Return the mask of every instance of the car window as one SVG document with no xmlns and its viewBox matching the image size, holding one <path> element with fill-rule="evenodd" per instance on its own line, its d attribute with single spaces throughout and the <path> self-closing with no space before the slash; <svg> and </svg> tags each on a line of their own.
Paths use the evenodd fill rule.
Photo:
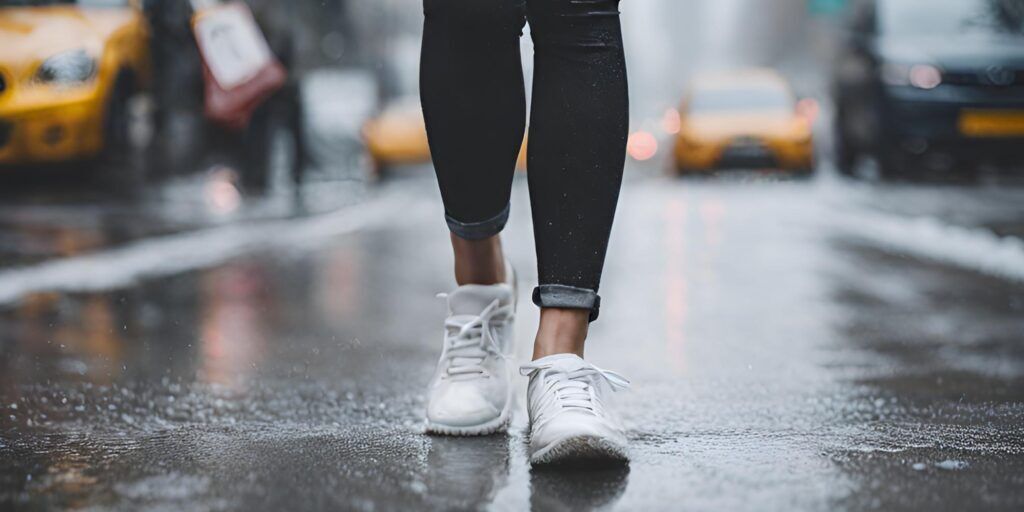
<svg viewBox="0 0 1024 512">
<path fill-rule="evenodd" d="M 877 8 L 878 23 L 881 33 L 895 35 L 930 35 L 943 36 L 967 32 L 1024 34 L 1024 0 L 879 0 Z"/>
<path fill-rule="evenodd" d="M 759 110 L 789 110 L 793 108 L 793 98 L 786 90 L 776 87 L 745 88 L 733 88 L 700 90 L 694 93 L 689 104 L 689 111 L 695 113 L 704 113 L 720 111 Z"/>
</svg>

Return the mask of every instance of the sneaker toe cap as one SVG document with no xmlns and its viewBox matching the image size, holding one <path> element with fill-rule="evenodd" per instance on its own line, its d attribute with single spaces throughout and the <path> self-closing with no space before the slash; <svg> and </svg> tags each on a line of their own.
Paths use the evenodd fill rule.
<svg viewBox="0 0 1024 512">
<path fill-rule="evenodd" d="M 496 403 L 474 386 L 453 384 L 440 389 L 430 401 L 427 408 L 427 417 L 429 421 L 451 426 L 468 426 L 480 424 L 498 418 L 504 407 L 504 403 Z"/>
<path fill-rule="evenodd" d="M 530 443 L 533 450 L 538 450 L 553 443 L 570 438 L 579 437 L 589 437 L 602 439 L 617 445 L 626 446 L 626 440 L 624 434 L 617 428 L 606 422 L 589 415 L 583 414 L 566 413 L 556 417 L 544 424 L 542 428 L 535 428 L 532 433 Z"/>
</svg>

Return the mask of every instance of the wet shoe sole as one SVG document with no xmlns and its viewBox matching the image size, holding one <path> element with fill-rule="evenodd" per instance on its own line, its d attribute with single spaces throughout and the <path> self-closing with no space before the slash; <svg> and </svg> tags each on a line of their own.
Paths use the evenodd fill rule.
<svg viewBox="0 0 1024 512">
<path fill-rule="evenodd" d="M 530 458 L 531 464 L 535 466 L 575 466 L 586 467 L 627 465 L 629 461 L 628 451 L 624 445 L 597 436 L 583 435 L 563 439 L 549 445 L 533 453 Z"/>
<path fill-rule="evenodd" d="M 509 421 L 509 412 L 511 407 L 506 406 L 506 408 L 498 418 L 482 424 L 470 426 L 453 426 L 427 421 L 426 424 L 426 432 L 430 434 L 446 435 L 451 436 L 481 436 L 493 434 L 506 431 Z"/>
</svg>

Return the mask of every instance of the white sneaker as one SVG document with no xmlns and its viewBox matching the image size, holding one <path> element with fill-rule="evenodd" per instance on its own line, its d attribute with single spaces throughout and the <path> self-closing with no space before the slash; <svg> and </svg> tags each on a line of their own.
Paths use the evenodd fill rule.
<svg viewBox="0 0 1024 512">
<path fill-rule="evenodd" d="M 449 311 L 445 326 L 444 346 L 437 368 L 428 388 L 426 427 L 428 432 L 453 435 L 485 435 L 504 429 L 508 422 L 513 403 L 510 381 L 513 370 L 512 357 L 514 350 L 513 328 L 516 296 L 514 275 L 508 267 L 511 284 L 485 285 L 465 285 L 446 295 Z"/>
<path fill-rule="evenodd" d="M 627 442 L 622 426 L 605 406 L 604 395 L 608 389 L 615 391 L 629 387 L 629 381 L 615 372 L 603 370 L 572 354 L 559 354 L 545 357 L 521 366 L 520 373 L 530 377 L 527 400 L 531 427 L 529 450 L 531 464 L 595 462 L 622 463 L 628 462 Z"/>
</svg>

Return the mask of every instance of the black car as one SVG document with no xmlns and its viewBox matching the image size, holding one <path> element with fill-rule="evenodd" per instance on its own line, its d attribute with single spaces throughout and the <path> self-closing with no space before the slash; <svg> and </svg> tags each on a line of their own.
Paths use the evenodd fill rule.
<svg viewBox="0 0 1024 512">
<path fill-rule="evenodd" d="M 950 171 L 972 169 L 988 164 L 1024 168 L 1024 0 L 865 0 L 852 3 L 847 29 L 833 73 L 833 93 L 836 107 L 835 126 L 836 161 L 841 172 L 852 174 L 860 157 L 874 157 L 883 176 L 897 176 L 915 169 Z"/>
</svg>

